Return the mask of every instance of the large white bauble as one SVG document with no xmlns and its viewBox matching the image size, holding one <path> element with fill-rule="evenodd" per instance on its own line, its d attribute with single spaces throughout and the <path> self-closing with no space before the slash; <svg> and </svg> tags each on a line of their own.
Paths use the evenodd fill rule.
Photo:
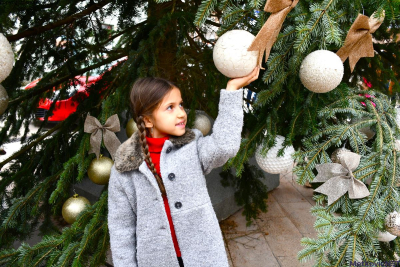
<svg viewBox="0 0 400 267">
<path fill-rule="evenodd" d="M 257 65 L 258 55 L 258 51 L 247 51 L 247 50 L 255 38 L 255 36 L 244 30 L 231 30 L 219 37 L 214 47 L 213 54 L 213 60 L 216 67 L 221 73 L 230 78 L 242 77 L 251 73 Z"/>
<path fill-rule="evenodd" d="M 342 79 L 344 73 L 344 69 L 343 64 L 339 56 L 332 52 L 327 50 L 317 50 L 307 55 L 301 64 L 299 74 L 301 81 L 305 87 L 311 91 L 318 93 L 325 93 L 330 91 L 336 88 L 340 83 Z"/>
<path fill-rule="evenodd" d="M 14 54 L 12 48 L 10 44 L 4 35 L 0 33 L 0 82 L 1 82 L 10 74 L 13 67 L 14 61 Z"/>
<path fill-rule="evenodd" d="M 2 115 L 7 108 L 8 107 L 9 99 L 7 92 L 4 87 L 0 84 L 0 115 Z"/>
<path fill-rule="evenodd" d="M 203 136 L 205 136 L 210 132 L 211 128 L 211 123 L 207 116 L 202 114 L 196 114 L 195 120 L 194 123 L 194 127 L 202 132 Z"/>
<path fill-rule="evenodd" d="M 377 239 L 378 241 L 385 242 L 389 242 L 395 239 L 398 236 L 393 235 L 386 231 L 384 232 L 379 232 Z"/>
<path fill-rule="evenodd" d="M 294 164 L 294 159 L 293 161 L 292 156 L 295 151 L 292 145 L 285 148 L 283 157 L 277 157 L 278 152 L 282 147 L 284 141 L 284 137 L 277 135 L 276 138 L 276 145 L 271 148 L 267 153 L 265 157 L 260 154 L 263 145 L 259 145 L 256 151 L 255 156 L 257 162 L 261 169 L 269 173 L 273 174 L 277 174 L 281 173 L 285 171 Z"/>
</svg>

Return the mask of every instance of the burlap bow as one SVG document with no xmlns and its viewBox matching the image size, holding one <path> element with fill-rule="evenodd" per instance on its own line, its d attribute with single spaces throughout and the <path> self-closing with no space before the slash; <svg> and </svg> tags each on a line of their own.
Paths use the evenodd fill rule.
<svg viewBox="0 0 400 267">
<path fill-rule="evenodd" d="M 258 65 L 261 69 L 265 69 L 261 65 L 262 62 L 263 52 L 265 49 L 265 62 L 267 62 L 271 49 L 277 38 L 283 23 L 287 15 L 297 4 L 299 0 L 268 0 L 264 8 L 264 11 L 272 13 L 255 38 L 250 46 L 249 45 L 248 51 L 259 51 Z"/>
<path fill-rule="evenodd" d="M 355 66 L 359 59 L 363 57 L 374 57 L 374 52 L 371 34 L 375 32 L 383 22 L 384 16 L 376 19 L 374 14 L 370 18 L 367 16 L 359 14 L 357 18 L 351 27 L 346 37 L 344 46 L 338 50 L 336 54 L 341 58 L 343 63 L 349 57 L 349 61 L 351 72 L 353 72 Z"/>
<path fill-rule="evenodd" d="M 343 152 L 340 157 L 341 164 L 335 163 L 329 163 L 317 165 L 316 167 L 318 174 L 312 182 L 326 182 L 314 191 L 324 194 L 328 196 L 328 205 L 330 205 L 347 192 L 348 192 L 351 199 L 357 199 L 367 197 L 370 193 L 365 184 L 355 178 L 352 172 L 357 168 L 360 162 L 360 155 L 352 152 Z"/>
<path fill-rule="evenodd" d="M 121 144 L 115 133 L 116 132 L 120 131 L 120 123 L 117 114 L 115 114 L 108 118 L 103 127 L 100 123 L 95 117 L 88 115 L 85 121 L 84 128 L 84 132 L 91 133 L 90 142 L 91 147 L 90 148 L 89 153 L 95 153 L 98 160 L 100 153 L 100 147 L 103 135 L 105 145 L 110 154 L 113 159 L 117 149 Z"/>
</svg>

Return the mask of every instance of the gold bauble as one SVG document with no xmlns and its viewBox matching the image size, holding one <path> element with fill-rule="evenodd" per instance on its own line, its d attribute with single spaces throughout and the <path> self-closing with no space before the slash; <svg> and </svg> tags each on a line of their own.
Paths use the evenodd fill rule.
<svg viewBox="0 0 400 267">
<path fill-rule="evenodd" d="M 75 222 L 79 214 L 84 210 L 85 210 L 86 206 L 90 204 L 89 200 L 84 197 L 80 196 L 77 195 L 79 194 L 75 194 L 74 196 L 67 199 L 62 208 L 62 216 L 67 223 L 71 224 Z"/>
<path fill-rule="evenodd" d="M 4 113 L 4 112 L 7 108 L 8 107 L 9 99 L 8 95 L 4 87 L 0 84 L 0 115 Z"/>
<path fill-rule="evenodd" d="M 113 160 L 109 158 L 104 156 L 100 156 L 99 159 L 95 158 L 90 164 L 88 170 L 88 175 L 90 180 L 95 183 L 100 185 L 104 185 L 108 183 L 110 176 L 111 172 L 111 168 L 114 164 Z"/>
<path fill-rule="evenodd" d="M 134 132 L 138 131 L 137 125 L 136 124 L 132 118 L 130 118 L 126 126 L 126 133 L 129 139 L 130 136 L 131 138 L 131 136 Z"/>
<path fill-rule="evenodd" d="M 202 132 L 203 136 L 205 136 L 210 132 L 211 128 L 211 123 L 209 119 L 206 115 L 200 114 L 196 114 L 195 120 L 194 123 L 194 127 Z"/>
</svg>

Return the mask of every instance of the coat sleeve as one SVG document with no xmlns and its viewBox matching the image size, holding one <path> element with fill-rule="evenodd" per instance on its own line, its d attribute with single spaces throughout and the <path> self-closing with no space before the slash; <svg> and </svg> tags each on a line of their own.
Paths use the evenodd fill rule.
<svg viewBox="0 0 400 267">
<path fill-rule="evenodd" d="M 128 266 L 133 267 L 137 267 L 136 252 L 136 214 L 133 210 L 128 200 L 126 193 L 121 185 L 120 180 L 124 174 L 122 174 L 115 170 L 115 166 L 112 166 L 108 191 L 108 224 L 110 236 L 110 240 L 113 263 L 115 267 L 124 267 Z"/>
<path fill-rule="evenodd" d="M 211 172 L 212 169 L 223 166 L 228 160 L 236 155 L 240 147 L 244 113 L 243 112 L 243 89 L 239 89 L 235 91 L 227 91 L 226 89 L 222 89 L 220 95 L 219 112 L 213 126 L 213 131 L 211 135 L 204 137 L 201 135 L 198 140 L 198 151 L 200 162 L 202 166 L 203 172 L 205 175 Z"/>
</svg>

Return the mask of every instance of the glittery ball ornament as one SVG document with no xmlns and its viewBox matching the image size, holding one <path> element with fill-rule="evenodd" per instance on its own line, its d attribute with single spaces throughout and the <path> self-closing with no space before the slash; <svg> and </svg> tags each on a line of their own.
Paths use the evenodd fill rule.
<svg viewBox="0 0 400 267">
<path fill-rule="evenodd" d="M 128 138 L 130 138 L 134 132 L 136 132 L 138 130 L 137 125 L 132 118 L 128 121 L 128 122 L 126 126 L 126 133 Z"/>
<path fill-rule="evenodd" d="M 205 115 L 200 114 L 196 114 L 195 120 L 194 123 L 194 127 L 202 132 L 203 136 L 207 135 L 210 132 L 211 128 L 211 123 L 207 116 Z"/>
<path fill-rule="evenodd" d="M 385 242 L 389 242 L 395 239 L 398 236 L 393 235 L 386 231 L 382 232 L 379 232 L 377 239 L 378 241 Z"/>
<path fill-rule="evenodd" d="M 7 78 L 11 72 L 14 62 L 14 54 L 11 46 L 7 39 L 4 35 L 0 33 L 0 82 L 1 82 Z"/>
<path fill-rule="evenodd" d="M 88 175 L 90 180 L 95 183 L 100 185 L 104 185 L 108 183 L 110 176 L 111 172 L 111 168 L 114 164 L 113 160 L 107 157 L 101 155 L 98 160 L 97 158 L 93 159 L 89 166 L 88 171 Z"/>
<path fill-rule="evenodd" d="M 400 106 L 399 106 L 395 108 L 396 112 L 396 121 L 399 128 L 400 128 Z"/>
<path fill-rule="evenodd" d="M 8 107 L 9 99 L 8 95 L 4 87 L 0 84 L 0 115 L 2 115 L 7 108 Z"/>
<path fill-rule="evenodd" d="M 397 236 L 400 236 L 400 214 L 396 211 L 394 211 L 387 215 L 385 221 L 386 230 L 390 233 Z"/>
<path fill-rule="evenodd" d="M 233 78 L 242 77 L 251 73 L 257 65 L 258 55 L 258 51 L 246 51 L 256 37 L 245 30 L 231 30 L 219 37 L 214 47 L 213 54 L 213 60 L 216 67 L 221 73 L 228 77 Z"/>
<path fill-rule="evenodd" d="M 332 152 L 331 159 L 333 163 L 339 163 L 340 165 L 341 161 L 340 163 L 340 158 L 343 154 L 343 152 L 351 152 L 351 151 L 345 148 L 340 148 L 336 149 L 333 153 Z"/>
<path fill-rule="evenodd" d="M 344 73 L 344 69 L 343 64 L 340 58 L 334 53 L 330 51 L 326 50 L 317 50 L 307 55 L 301 64 L 299 73 L 300 79 L 304 86 L 311 91 L 317 93 L 325 93 L 330 91 L 336 88 L 340 83 L 342 79 Z"/>
<path fill-rule="evenodd" d="M 89 200 L 84 197 L 80 196 L 77 195 L 79 194 L 75 194 L 74 196 L 66 200 L 67 201 L 63 204 L 62 211 L 62 215 L 64 219 L 67 223 L 71 224 L 75 222 L 79 214 L 86 209 L 87 205 L 91 205 L 90 204 Z"/>
<path fill-rule="evenodd" d="M 274 174 L 278 174 L 286 171 L 289 167 L 293 166 L 294 161 L 292 157 L 295 151 L 292 145 L 285 148 L 283 157 L 280 157 L 277 156 L 279 150 L 283 147 L 282 145 L 284 141 L 284 137 L 277 135 L 276 138 L 276 145 L 269 150 L 265 156 L 262 156 L 261 153 L 262 145 L 259 145 L 256 150 L 255 157 L 257 162 L 261 169 L 269 173 Z"/>
</svg>

